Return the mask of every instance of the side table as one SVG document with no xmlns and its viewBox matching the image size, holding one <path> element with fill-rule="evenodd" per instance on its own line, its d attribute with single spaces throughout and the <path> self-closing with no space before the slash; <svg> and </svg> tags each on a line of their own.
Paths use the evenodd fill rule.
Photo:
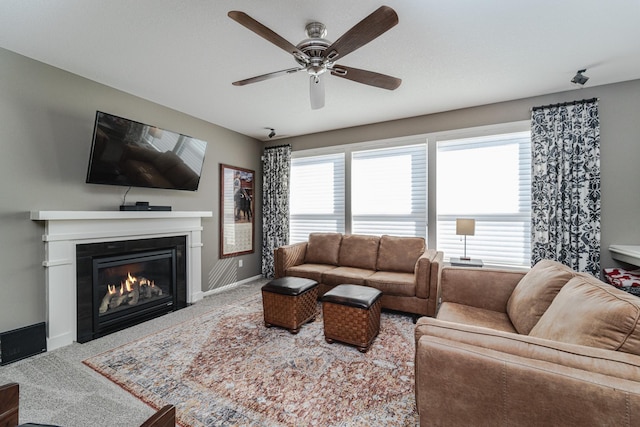
<svg viewBox="0 0 640 427">
<path fill-rule="evenodd" d="M 449 260 L 452 266 L 473 267 L 483 267 L 483 263 L 482 260 L 478 259 L 467 259 L 469 260 L 462 259 L 458 257 L 453 257 Z"/>
</svg>

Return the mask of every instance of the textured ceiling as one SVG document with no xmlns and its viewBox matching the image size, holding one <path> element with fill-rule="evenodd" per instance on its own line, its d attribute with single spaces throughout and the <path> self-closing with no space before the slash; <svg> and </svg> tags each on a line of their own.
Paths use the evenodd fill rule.
<svg viewBox="0 0 640 427">
<path fill-rule="evenodd" d="M 0 46 L 18 53 L 258 139 L 267 139 L 268 127 L 276 129 L 278 137 L 293 136 L 419 115 L 580 88 L 569 82 L 578 69 L 587 68 L 588 87 L 640 78 L 640 0 L 542 0 L 534 1 L 506 0 L 421 0 L 391 0 L 384 3 L 397 11 L 400 24 L 340 61 L 344 65 L 378 72 L 402 78 L 402 85 L 393 92 L 326 75 L 326 107 L 320 110 L 310 109 L 308 76 L 302 72 L 241 87 L 231 86 L 233 81 L 297 66 L 292 56 L 227 17 L 228 10 L 242 10 L 295 45 L 305 38 L 304 27 L 310 21 L 319 21 L 327 25 L 329 42 L 336 39 L 383 3 L 360 0 L 285 1 L 113 0 L 0 0 Z"/>
</svg>

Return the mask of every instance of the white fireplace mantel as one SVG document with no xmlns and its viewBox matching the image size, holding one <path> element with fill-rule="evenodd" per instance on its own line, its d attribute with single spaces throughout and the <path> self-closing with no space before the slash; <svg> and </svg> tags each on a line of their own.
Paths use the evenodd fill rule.
<svg viewBox="0 0 640 427">
<path fill-rule="evenodd" d="M 213 216 L 211 211 L 31 211 L 30 220 L 45 222 L 45 232 L 42 238 L 45 245 L 45 259 L 42 264 L 46 269 L 46 300 L 47 348 L 51 350 L 71 344 L 77 339 L 76 307 L 76 267 L 75 246 L 79 244 L 175 236 L 187 236 L 187 303 L 195 303 L 204 297 L 201 288 L 201 218 Z"/>
</svg>

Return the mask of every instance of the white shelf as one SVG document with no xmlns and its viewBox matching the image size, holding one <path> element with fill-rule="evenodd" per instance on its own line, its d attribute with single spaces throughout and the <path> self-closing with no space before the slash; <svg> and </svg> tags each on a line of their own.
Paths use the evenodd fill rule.
<svg viewBox="0 0 640 427">
<path fill-rule="evenodd" d="M 47 221 L 58 220 L 90 220 L 113 219 L 161 218 L 175 218 L 212 217 L 212 211 L 30 211 L 30 220 L 37 220 Z"/>
<path fill-rule="evenodd" d="M 631 264 L 636 266 L 640 266 L 640 245 L 610 245 L 609 250 L 612 254 L 612 258 L 617 260 Z"/>
</svg>

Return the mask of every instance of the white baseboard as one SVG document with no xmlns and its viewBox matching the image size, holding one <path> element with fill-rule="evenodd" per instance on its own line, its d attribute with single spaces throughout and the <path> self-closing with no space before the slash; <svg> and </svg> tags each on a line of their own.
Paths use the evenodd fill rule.
<svg viewBox="0 0 640 427">
<path fill-rule="evenodd" d="M 252 277 L 235 282 L 204 292 L 203 295 L 205 297 L 216 294 L 221 292 L 243 284 L 260 279 L 264 276 L 260 275 L 257 275 Z"/>
</svg>

